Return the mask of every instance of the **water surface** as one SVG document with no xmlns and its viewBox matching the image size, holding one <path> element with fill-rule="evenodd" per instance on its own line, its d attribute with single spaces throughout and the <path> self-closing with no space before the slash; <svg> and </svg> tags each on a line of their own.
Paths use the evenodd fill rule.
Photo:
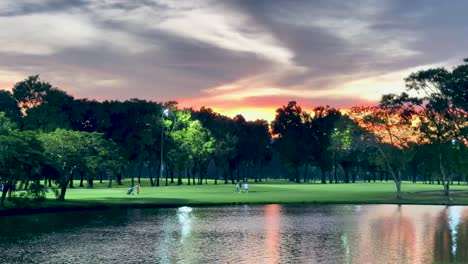
<svg viewBox="0 0 468 264">
<path fill-rule="evenodd" d="M 0 217 L 0 261 L 6 263 L 435 263 L 468 263 L 468 207 L 455 206 L 373 205 L 286 206 L 282 205 L 266 205 L 261 206 L 205 207 L 198 208 L 138 209 L 63 213 Z"/>
</svg>

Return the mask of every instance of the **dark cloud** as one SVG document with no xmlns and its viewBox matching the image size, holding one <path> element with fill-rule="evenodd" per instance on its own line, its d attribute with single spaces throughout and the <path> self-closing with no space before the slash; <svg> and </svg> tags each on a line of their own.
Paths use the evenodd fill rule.
<svg viewBox="0 0 468 264">
<path fill-rule="evenodd" d="M 60 12 L 65 12 L 71 9 L 85 7 L 88 1 L 84 0 L 50 0 L 32 1 L 28 0 L 22 1 L 14 1 L 6 0 L 6 8 L 0 10 L 0 16 L 13 16 L 33 14 L 41 13 Z"/>
</svg>

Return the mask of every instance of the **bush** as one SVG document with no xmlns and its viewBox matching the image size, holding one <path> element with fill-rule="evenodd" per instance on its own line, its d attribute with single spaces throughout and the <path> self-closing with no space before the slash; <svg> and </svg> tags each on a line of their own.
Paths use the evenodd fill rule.
<svg viewBox="0 0 468 264">
<path fill-rule="evenodd" d="M 44 185 L 36 183 L 32 183 L 27 191 L 27 193 L 26 197 L 29 198 L 33 199 L 37 201 L 42 201 L 46 199 L 46 195 L 48 191 L 48 187 Z"/>
</svg>

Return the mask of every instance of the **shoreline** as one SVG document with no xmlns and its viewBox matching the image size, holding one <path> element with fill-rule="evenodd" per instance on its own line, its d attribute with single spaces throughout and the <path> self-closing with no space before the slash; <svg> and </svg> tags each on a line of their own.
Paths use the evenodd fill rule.
<svg viewBox="0 0 468 264">
<path fill-rule="evenodd" d="M 147 209 L 170 208 L 176 208 L 184 206 L 196 207 L 227 206 L 256 205 L 278 204 L 283 205 L 318 205 L 322 206 L 333 205 L 412 205 L 435 206 L 468 206 L 468 204 L 454 202 L 450 203 L 442 202 L 438 203 L 428 202 L 415 202 L 405 201 L 397 202 L 389 201 L 375 202 L 375 201 L 366 203 L 361 201 L 305 201 L 301 202 L 284 202 L 280 203 L 274 202 L 240 202 L 198 203 L 176 204 L 167 204 L 147 203 L 143 204 L 139 203 L 130 203 L 117 205 L 115 204 L 107 204 L 103 203 L 86 205 L 68 205 L 50 206 L 31 208 L 0 208 L 0 217 L 7 216 L 32 215 L 36 214 L 59 213 L 86 211 L 122 210 L 135 209 Z"/>
</svg>

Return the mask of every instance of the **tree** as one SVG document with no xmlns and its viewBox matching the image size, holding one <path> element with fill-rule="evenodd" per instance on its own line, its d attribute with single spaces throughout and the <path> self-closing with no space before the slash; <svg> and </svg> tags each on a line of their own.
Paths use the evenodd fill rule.
<svg viewBox="0 0 468 264">
<path fill-rule="evenodd" d="M 86 140 L 88 133 L 84 132 L 74 131 L 62 129 L 56 129 L 55 131 L 47 133 L 40 133 L 39 138 L 42 142 L 45 151 L 45 155 L 61 173 L 60 177 L 56 181 L 60 188 L 60 193 L 58 199 L 60 201 L 64 201 L 67 188 L 68 185 L 73 178 L 73 173 L 79 168 L 85 168 L 86 164 L 85 164 L 89 147 Z"/>
<path fill-rule="evenodd" d="M 7 118 L 6 118 L 4 113 L 0 112 L 0 183 L 4 185 L 1 198 L 1 206 L 3 207 L 7 192 L 10 192 L 15 189 L 16 183 L 20 180 L 27 180 L 31 179 L 35 171 L 39 169 L 41 160 L 43 161 L 42 153 L 43 149 L 34 132 L 22 132 L 15 129 L 15 125 Z"/>
<path fill-rule="evenodd" d="M 10 120 L 18 125 L 18 127 L 21 127 L 22 120 L 22 116 L 20 108 L 19 108 L 17 103 L 11 92 L 6 90 L 0 90 L 0 109 L 6 114 L 4 115 L 10 119 Z"/>
<path fill-rule="evenodd" d="M 22 81 L 15 84 L 13 88 L 13 95 L 17 102 L 22 112 L 25 113 L 29 110 L 40 105 L 44 102 L 44 96 L 53 88 L 49 83 L 41 81 L 39 75 L 34 76 L 30 76 L 26 79 Z"/>
<path fill-rule="evenodd" d="M 182 180 L 181 176 L 183 171 L 187 172 L 188 185 L 190 185 L 189 168 L 191 165 L 193 158 L 191 150 L 189 134 L 189 129 L 191 121 L 191 112 L 187 110 L 179 111 L 181 110 L 172 110 L 173 115 L 173 119 L 169 120 L 164 126 L 169 128 L 170 142 L 169 150 L 166 156 L 168 161 L 177 172 L 178 176 L 177 184 L 182 185 Z"/>
<path fill-rule="evenodd" d="M 307 136 L 307 132 L 305 122 L 310 119 L 307 113 L 302 112 L 301 108 L 295 101 L 291 101 L 287 105 L 277 109 L 275 119 L 272 123 L 272 133 L 277 137 L 274 142 L 274 147 L 279 153 L 282 161 L 294 170 L 294 180 L 298 183 L 300 182 L 299 175 L 299 167 L 306 161 L 307 155 L 306 155 L 308 147 Z"/>
<path fill-rule="evenodd" d="M 417 124 L 421 142 L 428 142 L 436 146 L 437 152 L 439 171 L 442 177 L 442 183 L 444 187 L 444 192 L 450 201 L 449 187 L 451 180 L 451 174 L 447 172 L 448 161 L 445 158 L 450 150 L 450 142 L 453 140 L 459 140 L 468 143 L 468 124 L 467 105 L 468 63 L 455 68 L 452 72 L 442 68 L 424 70 L 411 74 L 405 79 L 407 90 L 416 94 L 412 97 L 406 96 L 400 106 L 407 111 L 411 111 L 418 119 Z"/>
<path fill-rule="evenodd" d="M 401 108 L 401 105 L 408 97 L 407 93 L 400 96 L 392 95 L 383 95 L 378 107 L 359 107 L 353 108 L 351 114 L 355 121 L 366 129 L 369 133 L 364 134 L 365 137 L 362 142 L 368 146 L 376 149 L 380 155 L 396 186 L 397 192 L 397 199 L 401 199 L 401 189 L 402 173 L 407 163 L 415 153 L 411 151 L 408 145 L 412 138 L 412 115 L 414 112 L 410 109 Z"/>
<path fill-rule="evenodd" d="M 330 149 L 333 153 L 333 161 L 332 163 L 333 167 L 333 171 L 335 182 L 336 183 L 338 182 L 337 175 L 337 160 L 341 159 L 337 156 L 345 156 L 341 154 L 350 150 L 352 145 L 352 140 L 351 131 L 349 127 L 345 127 L 344 129 L 335 128 L 331 136 L 331 140 Z M 345 183 L 349 183 L 349 178 L 347 178 L 346 180 L 345 178 Z"/>
<path fill-rule="evenodd" d="M 335 132 L 336 124 L 341 118 L 341 114 L 339 110 L 328 106 L 319 106 L 314 109 L 313 116 L 309 123 L 308 129 L 309 141 L 311 142 L 310 155 L 313 159 L 313 162 L 321 169 L 322 177 L 321 183 L 326 184 L 326 178 L 325 173 L 331 169 L 333 165 L 332 162 L 333 158 L 330 152 L 331 138 L 332 134 Z M 332 179 L 330 174 L 329 182 L 332 183 Z"/>
<path fill-rule="evenodd" d="M 202 126 L 199 121 L 191 121 L 187 129 L 187 140 L 189 145 L 189 149 L 190 155 L 193 159 L 194 172 L 197 168 L 199 172 L 199 177 L 198 184 L 202 184 L 207 168 L 209 162 L 211 158 L 211 154 L 214 152 L 214 148 L 216 141 L 211 135 L 210 131 Z"/>
</svg>

